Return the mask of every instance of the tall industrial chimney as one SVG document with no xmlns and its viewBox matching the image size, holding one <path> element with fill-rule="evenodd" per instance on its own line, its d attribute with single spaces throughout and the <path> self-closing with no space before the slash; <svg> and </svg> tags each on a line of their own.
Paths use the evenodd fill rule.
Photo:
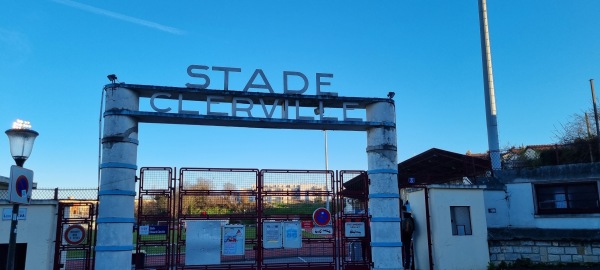
<svg viewBox="0 0 600 270">
<path fill-rule="evenodd" d="M 491 53 L 487 13 L 486 0 L 479 0 L 480 33 L 481 37 L 482 59 L 483 68 L 484 88 L 486 113 L 486 117 L 488 137 L 488 144 L 492 168 L 495 171 L 501 169 L 500 151 L 499 146 L 497 116 L 494 89 L 491 54 Z"/>
</svg>

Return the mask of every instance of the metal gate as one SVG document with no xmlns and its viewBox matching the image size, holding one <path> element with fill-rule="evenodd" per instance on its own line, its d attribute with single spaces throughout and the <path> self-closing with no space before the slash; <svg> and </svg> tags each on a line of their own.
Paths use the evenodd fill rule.
<svg viewBox="0 0 600 270">
<path fill-rule="evenodd" d="M 59 202 L 58 207 L 57 228 L 56 233 L 54 261 L 54 265 L 53 269 L 57 270 L 62 269 L 70 270 L 89 269 L 93 269 L 93 257 L 92 248 L 95 243 L 95 229 L 96 207 L 93 202 Z"/>
<path fill-rule="evenodd" d="M 173 250 L 172 245 L 174 232 L 178 230 L 174 227 L 175 198 L 174 179 L 172 175 L 172 168 L 158 167 L 147 167 L 140 170 L 140 176 L 139 191 L 137 205 L 137 222 L 134 227 L 135 235 L 136 250 L 132 257 L 132 264 L 138 269 L 149 267 L 155 269 L 167 269 L 172 264 Z"/>
<path fill-rule="evenodd" d="M 342 269 L 362 270 L 370 269 L 372 265 L 370 253 L 370 231 L 368 211 L 368 184 L 369 182 L 367 173 L 363 171 L 340 171 L 338 175 L 337 188 L 337 195 L 341 208 L 339 221 L 341 227 L 338 231 L 338 237 L 340 240 L 340 256 Z"/>
<path fill-rule="evenodd" d="M 176 242 L 177 246 L 175 263 L 176 269 L 260 269 L 258 219 L 260 214 L 258 204 L 258 169 L 221 169 L 181 168 L 180 173 L 177 219 L 178 231 Z M 238 224 L 243 225 L 245 233 L 242 255 L 219 256 L 219 264 L 209 265 L 193 265 L 195 261 L 202 260 L 202 256 L 209 256 L 205 253 L 190 255 L 185 251 L 192 248 L 187 246 L 187 226 L 193 221 L 212 221 L 219 222 L 223 225 L 228 224 Z M 220 239 L 220 230 L 216 236 Z"/>
<path fill-rule="evenodd" d="M 361 171 L 341 171 L 336 176 L 334 171 L 314 170 L 271 170 L 208 168 L 183 168 L 179 170 L 179 179 L 173 179 L 171 168 L 142 168 L 138 202 L 138 229 L 136 235 L 136 255 L 139 260 L 138 267 L 190 269 L 367 269 L 371 265 L 368 253 L 370 241 L 366 209 L 367 188 L 356 191 L 342 183 L 344 178 L 367 185 L 366 173 Z M 224 240 L 230 228 L 239 228 L 245 242 L 237 244 L 238 249 L 235 253 L 226 251 Z M 317 225 L 312 221 L 317 208 L 329 209 L 330 223 Z M 204 224 L 217 224 L 220 230 L 204 233 L 195 227 Z M 347 222 L 354 222 L 355 229 L 351 235 L 343 234 Z M 297 238 L 297 247 L 284 249 L 286 239 Z M 217 246 L 209 249 L 204 245 L 217 238 Z M 283 231 L 288 226 L 301 227 L 301 231 Z M 198 263 L 208 260 L 210 255 L 211 264 Z M 362 234 L 356 232 L 362 230 Z"/>
</svg>

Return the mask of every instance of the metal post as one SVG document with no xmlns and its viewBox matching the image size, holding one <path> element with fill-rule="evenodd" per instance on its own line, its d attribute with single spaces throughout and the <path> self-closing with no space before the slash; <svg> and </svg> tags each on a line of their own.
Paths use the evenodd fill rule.
<svg viewBox="0 0 600 270">
<path fill-rule="evenodd" d="M 330 206 L 329 189 L 329 182 L 328 177 L 329 179 L 328 168 L 328 143 L 327 130 L 324 130 L 324 136 L 325 144 L 324 142 L 325 148 L 325 167 L 326 173 L 325 171 L 326 181 L 326 209 L 329 210 L 330 210 Z"/>
<path fill-rule="evenodd" d="M 7 270 L 13 270 L 14 268 L 14 264 L 16 252 L 17 227 L 18 223 L 19 204 L 15 203 L 13 204 L 12 217 L 10 231 L 9 249 L 8 251 L 6 267 Z"/>
<path fill-rule="evenodd" d="M 598 114 L 596 102 L 596 97 L 595 95 L 593 79 L 590 79 L 590 83 L 592 96 L 594 112 L 594 116 L 596 127 L 596 139 L 598 143 L 599 155 L 600 153 L 600 128 L 598 122 Z"/>
<path fill-rule="evenodd" d="M 587 129 L 588 139 L 587 137 L 589 151 L 590 153 L 590 162 L 593 163 L 594 161 L 592 147 L 590 141 L 593 137 L 591 133 L 591 129 L 589 119 L 587 112 L 584 114 Z"/>
<path fill-rule="evenodd" d="M 479 0 L 480 30 L 482 54 L 484 89 L 486 114 L 486 118 L 488 137 L 488 145 L 490 153 L 491 165 L 493 170 L 501 170 L 501 162 L 499 146 L 498 130 L 497 117 L 494 86 L 493 79 L 490 38 L 489 37 L 486 0 Z"/>
</svg>

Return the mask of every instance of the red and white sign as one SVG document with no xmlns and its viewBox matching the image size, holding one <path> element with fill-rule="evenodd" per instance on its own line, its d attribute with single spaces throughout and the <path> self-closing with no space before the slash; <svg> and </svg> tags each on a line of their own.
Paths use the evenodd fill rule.
<svg viewBox="0 0 600 270">
<path fill-rule="evenodd" d="M 85 237 L 85 229 L 83 226 L 79 225 L 71 225 L 65 230 L 64 235 L 64 239 L 68 244 L 72 245 L 76 245 L 80 244 L 84 241 Z"/>
<path fill-rule="evenodd" d="M 325 226 L 329 224 L 331 220 L 331 213 L 325 208 L 317 208 L 313 213 L 313 220 L 317 226 Z"/>
<path fill-rule="evenodd" d="M 9 185 L 9 201 L 14 203 L 23 204 L 29 204 L 31 198 L 31 194 L 33 183 L 33 171 L 31 170 L 20 167 L 13 165 L 10 172 L 11 174 Z"/>
<path fill-rule="evenodd" d="M 307 232 L 311 232 L 314 225 L 313 221 L 309 220 L 304 220 L 300 222 L 303 230 Z"/>
</svg>

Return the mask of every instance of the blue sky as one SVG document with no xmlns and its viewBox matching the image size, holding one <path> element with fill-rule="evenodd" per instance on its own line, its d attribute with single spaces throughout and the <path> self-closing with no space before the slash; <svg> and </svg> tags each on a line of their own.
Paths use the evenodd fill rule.
<svg viewBox="0 0 600 270">
<path fill-rule="evenodd" d="M 194 82 L 185 71 L 190 64 L 243 68 L 240 76 L 232 79 L 232 85 L 243 85 L 255 68 L 262 68 L 274 85 L 280 85 L 282 71 L 289 70 L 312 74 L 319 72 L 335 74 L 330 89 L 343 96 L 384 97 L 390 91 L 395 91 L 399 162 L 434 147 L 460 153 L 487 151 L 487 144 L 477 1 L 415 1 L 173 1 L 48 1 L 7 1 L 0 12 L 0 124 L 7 129 L 17 117 L 31 121 L 33 128 L 40 133 L 30 159 L 25 166 L 35 171 L 35 181 L 42 187 L 96 187 L 97 178 L 100 96 L 108 74 L 115 73 L 122 83 L 180 86 Z M 590 78 L 600 79 L 600 24 L 596 16 L 600 11 L 600 0 L 548 1 L 489 0 L 488 4 L 499 128 L 500 146 L 553 143 L 555 130 L 573 114 L 591 107 Z M 140 124 L 138 166 L 324 169 L 323 131 L 311 131 Z M 367 169 L 366 134 L 362 132 L 330 131 L 329 135 L 329 169 Z M 7 175 L 13 163 L 6 140 L 0 142 L 0 175 Z"/>
</svg>

